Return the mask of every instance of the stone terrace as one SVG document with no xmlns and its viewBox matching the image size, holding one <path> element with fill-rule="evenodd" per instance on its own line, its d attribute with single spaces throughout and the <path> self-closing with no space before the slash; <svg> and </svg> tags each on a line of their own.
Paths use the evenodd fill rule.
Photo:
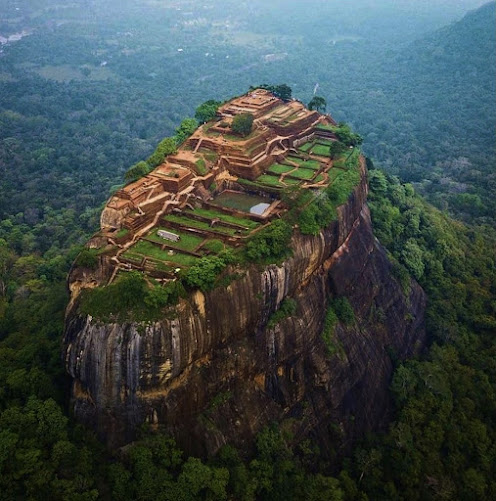
<svg viewBox="0 0 496 501">
<path fill-rule="evenodd" d="M 279 190 L 296 184 L 309 188 L 327 185 L 332 177 L 328 174 L 332 164 L 328 156 L 322 157 L 312 151 L 322 152 L 334 138 L 329 126 L 335 124 L 331 117 L 307 110 L 301 103 L 295 100 L 285 103 L 266 90 L 258 89 L 226 103 L 219 109 L 215 120 L 199 127 L 177 152 L 146 176 L 122 188 L 109 200 L 101 216 L 101 231 L 95 240 L 100 248 L 102 239 L 108 243 L 103 252 L 114 266 L 113 279 L 120 270 L 139 269 L 158 279 L 171 279 L 175 268 L 189 266 L 201 257 L 222 248 L 236 247 L 243 244 L 253 231 L 257 231 L 286 209 L 278 199 Z M 264 196 L 270 208 L 261 215 L 251 214 L 235 208 L 216 205 L 214 198 L 225 190 L 245 196 Z M 246 137 L 238 137 L 230 130 L 233 117 L 241 113 L 252 113 L 255 119 L 252 132 Z M 164 241 L 158 231 L 171 231 L 179 236 L 177 242 Z"/>
</svg>

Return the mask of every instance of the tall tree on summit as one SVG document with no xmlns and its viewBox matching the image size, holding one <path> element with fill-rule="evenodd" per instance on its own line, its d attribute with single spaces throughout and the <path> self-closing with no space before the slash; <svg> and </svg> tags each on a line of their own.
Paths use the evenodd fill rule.
<svg viewBox="0 0 496 501">
<path fill-rule="evenodd" d="M 310 110 L 316 110 L 319 112 L 325 112 L 326 110 L 327 103 L 325 99 L 325 98 L 318 96 L 314 96 L 310 102 L 309 101 L 308 108 Z"/>
</svg>

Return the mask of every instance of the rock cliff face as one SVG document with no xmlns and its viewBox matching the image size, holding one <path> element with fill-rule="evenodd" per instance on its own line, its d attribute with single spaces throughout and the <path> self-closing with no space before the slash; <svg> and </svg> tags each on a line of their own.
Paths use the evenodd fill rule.
<svg viewBox="0 0 496 501">
<path fill-rule="evenodd" d="M 374 238 L 366 201 L 367 185 L 364 177 L 346 205 L 339 207 L 339 219 L 315 237 L 294 234 L 292 242 L 293 255 L 279 266 L 252 267 L 226 288 L 219 288 L 205 294 L 197 292 L 181 302 L 174 317 L 146 326 L 131 324 L 104 324 L 77 314 L 77 300 L 70 306 L 64 340 L 66 367 L 73 379 L 73 398 L 75 414 L 79 420 L 93 427 L 114 447 L 132 440 L 137 426 L 145 422 L 171 433 L 190 454 L 211 454 L 226 442 L 247 448 L 258 431 L 270 422 L 286 420 L 298 440 L 312 435 L 324 452 L 351 442 L 354 438 L 387 423 L 390 404 L 387 391 L 393 367 L 391 358 L 405 359 L 423 348 L 425 295 L 414 281 L 407 297 L 392 276 L 390 264 L 383 249 Z M 337 324 L 332 342 L 336 349 L 330 356 L 322 337 L 328 297 L 347 296 L 355 313 L 354 325 Z M 268 319 L 287 296 L 297 302 L 297 312 L 273 328 L 267 328 Z"/>
</svg>

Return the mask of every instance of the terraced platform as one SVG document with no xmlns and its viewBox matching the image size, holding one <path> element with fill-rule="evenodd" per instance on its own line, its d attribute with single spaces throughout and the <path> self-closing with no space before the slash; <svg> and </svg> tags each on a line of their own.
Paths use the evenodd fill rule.
<svg viewBox="0 0 496 501">
<path fill-rule="evenodd" d="M 287 209 L 281 199 L 282 192 L 296 186 L 306 189 L 326 188 L 335 177 L 336 167 L 330 157 L 330 146 L 335 139 L 331 128 L 336 125 L 331 117 L 306 109 L 303 104 L 295 100 L 284 102 L 266 90 L 258 89 L 226 103 L 218 110 L 216 119 L 201 126 L 179 147 L 177 152 L 146 176 L 118 191 L 108 202 L 101 216 L 101 228 L 97 241 L 106 244 L 104 250 L 114 267 L 110 282 L 120 273 L 136 268 L 157 280 L 170 280 L 180 270 L 197 262 L 201 257 L 242 246 L 250 237 Z M 254 120 L 252 132 L 246 137 L 235 135 L 231 128 L 234 117 L 241 113 L 252 113 Z"/>
</svg>

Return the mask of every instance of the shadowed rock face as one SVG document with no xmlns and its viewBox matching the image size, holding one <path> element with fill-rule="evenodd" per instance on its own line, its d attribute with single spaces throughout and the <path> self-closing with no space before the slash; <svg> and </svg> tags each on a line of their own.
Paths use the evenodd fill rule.
<svg viewBox="0 0 496 501">
<path fill-rule="evenodd" d="M 295 234 L 292 241 L 293 255 L 280 266 L 250 267 L 243 276 L 228 286 L 205 294 L 197 292 L 181 302 L 175 317 L 144 327 L 131 324 L 101 324 L 89 318 L 77 316 L 74 304 L 68 314 L 64 344 L 67 370 L 73 378 L 73 400 L 76 418 L 94 428 L 114 447 L 132 440 L 137 426 L 145 421 L 170 432 L 187 452 L 202 455 L 214 453 L 224 443 L 232 443 L 249 451 L 255 433 L 270 422 L 288 420 L 297 441 L 310 436 L 318 442 L 323 453 L 345 447 L 364 432 L 380 428 L 388 422 L 390 407 L 388 388 L 393 368 L 391 357 L 402 359 L 420 352 L 425 340 L 424 322 L 425 296 L 419 285 L 412 281 L 408 298 L 391 275 L 391 266 L 384 251 L 374 238 L 366 202 L 367 185 L 365 175 L 347 203 L 339 209 L 339 220 L 314 237 Z M 347 296 L 354 310 L 356 321 L 351 326 L 337 325 L 334 335 L 335 353 L 329 357 L 322 335 L 328 297 Z M 273 329 L 265 328 L 269 318 L 287 295 L 297 301 L 297 314 L 283 320 Z"/>
</svg>

